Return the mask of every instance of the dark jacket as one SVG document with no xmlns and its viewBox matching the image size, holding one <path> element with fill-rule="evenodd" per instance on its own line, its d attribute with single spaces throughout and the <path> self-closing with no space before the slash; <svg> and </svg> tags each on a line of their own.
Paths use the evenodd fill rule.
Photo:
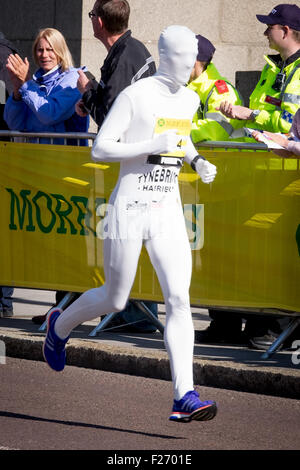
<svg viewBox="0 0 300 470">
<path fill-rule="evenodd" d="M 13 91 L 13 87 L 6 68 L 6 64 L 8 56 L 12 53 L 14 54 L 18 52 L 16 48 L 9 40 L 5 39 L 1 33 L 0 34 L 0 88 L 1 86 L 0 95 L 0 129 L 5 130 L 9 129 L 7 125 L 3 118 L 4 107 L 6 100 L 11 92 Z"/>
<path fill-rule="evenodd" d="M 131 32 L 129 29 L 117 40 L 111 48 L 101 68 L 101 80 L 97 88 L 88 91 L 83 94 L 83 101 L 86 108 L 100 128 L 107 114 L 115 99 L 122 90 L 140 78 L 144 78 L 153 75 L 156 71 L 154 60 L 147 49 L 144 44 L 131 36 Z"/>
</svg>

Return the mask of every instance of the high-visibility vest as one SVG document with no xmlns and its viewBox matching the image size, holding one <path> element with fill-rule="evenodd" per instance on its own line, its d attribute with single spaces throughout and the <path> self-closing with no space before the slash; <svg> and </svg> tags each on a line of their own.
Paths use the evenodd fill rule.
<svg viewBox="0 0 300 470">
<path fill-rule="evenodd" d="M 286 75 L 286 80 L 282 91 L 277 92 L 272 87 L 280 70 L 270 57 L 265 56 L 267 63 L 263 70 L 259 81 L 250 97 L 249 104 L 251 109 L 258 109 L 262 110 L 250 127 L 256 127 L 273 132 L 278 132 L 285 133 L 289 132 L 293 118 L 300 106 L 300 57 L 295 61 L 284 68 L 283 71 Z"/>
<path fill-rule="evenodd" d="M 227 141 L 235 127 L 233 124 L 235 120 L 227 118 L 221 113 L 217 109 L 222 101 L 227 101 L 237 105 L 242 105 L 243 101 L 239 93 L 231 83 L 220 75 L 213 63 L 210 63 L 205 70 L 199 77 L 188 84 L 188 87 L 197 93 L 200 98 L 200 105 L 193 119 L 191 135 L 193 142 L 212 140 Z"/>
<path fill-rule="evenodd" d="M 300 106 L 300 57 L 285 67 L 282 71 L 286 75 L 285 82 L 281 91 L 276 91 L 273 87 L 278 74 L 281 70 L 272 58 L 272 56 L 264 56 L 267 63 L 263 69 L 260 79 L 250 97 L 249 102 L 249 108 L 261 111 L 254 121 L 240 121 L 237 127 L 244 127 L 253 129 L 266 130 L 271 132 L 284 133 L 288 133 L 291 127 L 293 118 Z M 240 138 L 242 129 L 235 131 L 230 138 Z M 251 141 L 246 136 L 245 141 Z"/>
</svg>

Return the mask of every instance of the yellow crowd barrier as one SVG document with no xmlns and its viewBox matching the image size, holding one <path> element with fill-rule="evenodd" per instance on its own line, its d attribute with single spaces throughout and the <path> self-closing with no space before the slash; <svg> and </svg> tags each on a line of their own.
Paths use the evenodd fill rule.
<svg viewBox="0 0 300 470">
<path fill-rule="evenodd" d="M 268 151 L 244 151 L 205 148 L 200 153 L 217 166 L 218 173 L 214 182 L 208 185 L 203 184 L 196 173 L 188 166 L 184 166 L 179 179 L 184 214 L 193 256 L 193 272 L 190 293 L 192 305 L 263 308 L 271 308 L 300 311 L 300 179 L 298 158 L 283 159 Z M 102 246 L 103 242 L 103 220 L 107 203 L 118 176 L 118 164 L 96 164 L 91 161 L 89 147 L 80 147 L 8 142 L 0 142 L 0 183 L 1 259 L 0 284 L 18 287 L 38 288 L 81 292 L 104 283 Z M 140 259 L 131 297 L 146 300 L 163 301 L 158 281 L 144 249 Z M 147 182 L 154 194 L 162 190 L 159 175 L 151 174 Z"/>
</svg>

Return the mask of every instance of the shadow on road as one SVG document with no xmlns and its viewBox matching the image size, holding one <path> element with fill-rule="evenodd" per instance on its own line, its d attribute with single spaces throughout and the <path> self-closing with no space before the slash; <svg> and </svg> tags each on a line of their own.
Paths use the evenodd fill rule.
<svg viewBox="0 0 300 470">
<path fill-rule="evenodd" d="M 153 433 L 149 433 L 141 431 L 137 431 L 128 429 L 124 429 L 108 426 L 99 425 L 90 423 L 79 422 L 73 421 L 68 421 L 41 417 L 28 415 L 24 414 L 5 411 L 0 411 L 0 417 L 5 417 L 9 418 L 26 420 L 44 422 L 59 424 L 70 426 L 83 427 L 88 428 L 105 430 L 122 432 L 130 434 L 136 434 L 151 437 L 163 439 L 183 439 L 185 438 L 173 436 Z"/>
</svg>

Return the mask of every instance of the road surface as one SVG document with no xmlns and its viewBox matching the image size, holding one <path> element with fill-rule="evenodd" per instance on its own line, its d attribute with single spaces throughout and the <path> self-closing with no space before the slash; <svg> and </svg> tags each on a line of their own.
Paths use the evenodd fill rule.
<svg viewBox="0 0 300 470">
<path fill-rule="evenodd" d="M 140 450 L 170 451 L 203 450 L 225 450 L 280 449 L 291 450 L 300 449 L 300 401 L 213 388 L 199 387 L 201 399 L 215 399 L 220 407 L 215 420 L 207 422 L 175 423 L 168 420 L 172 402 L 172 383 L 166 381 L 67 366 L 63 372 L 59 373 L 54 372 L 43 362 L 16 359 L 8 357 L 5 364 L 0 364 L 0 450 L 8 449 L 25 450 Z"/>
</svg>

